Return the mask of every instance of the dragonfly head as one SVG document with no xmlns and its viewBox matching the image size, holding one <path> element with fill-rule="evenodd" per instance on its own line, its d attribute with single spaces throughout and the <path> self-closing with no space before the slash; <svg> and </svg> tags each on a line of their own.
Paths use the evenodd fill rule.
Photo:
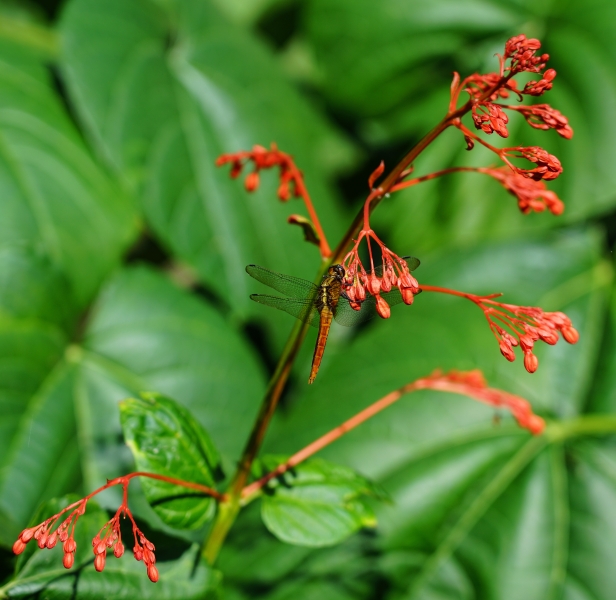
<svg viewBox="0 0 616 600">
<path fill-rule="evenodd" d="M 345 270 L 343 266 L 339 264 L 338 264 L 331 266 L 328 271 L 329 275 L 334 276 L 340 280 L 344 278 L 345 274 Z"/>
</svg>

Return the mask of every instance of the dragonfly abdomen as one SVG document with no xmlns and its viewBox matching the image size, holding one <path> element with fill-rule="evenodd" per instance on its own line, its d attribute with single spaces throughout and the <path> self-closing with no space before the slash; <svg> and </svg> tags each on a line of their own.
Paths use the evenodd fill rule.
<svg viewBox="0 0 616 600">
<path fill-rule="evenodd" d="M 318 335 L 313 356 L 311 371 L 309 379 L 309 383 L 313 383 L 315 379 L 320 366 L 333 316 L 333 312 L 327 303 L 320 310 L 320 318 Z"/>
</svg>

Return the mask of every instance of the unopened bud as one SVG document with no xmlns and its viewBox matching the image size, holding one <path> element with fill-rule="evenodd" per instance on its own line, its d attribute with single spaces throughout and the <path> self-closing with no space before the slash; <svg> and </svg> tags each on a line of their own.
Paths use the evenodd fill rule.
<svg viewBox="0 0 616 600">
<path fill-rule="evenodd" d="M 566 341 L 571 344 L 575 344 L 579 339 L 579 332 L 575 328 L 571 327 L 563 327 L 561 330 L 561 334 Z"/>
<path fill-rule="evenodd" d="M 376 295 L 376 311 L 380 317 L 386 319 L 390 317 L 390 308 L 387 302 L 380 295 Z"/>
<path fill-rule="evenodd" d="M 366 286 L 371 295 L 377 296 L 379 294 L 381 287 L 381 281 L 373 274 L 368 280 Z"/>
<path fill-rule="evenodd" d="M 106 542 L 103 540 L 98 542 L 94 549 L 94 552 L 97 556 L 106 552 Z"/>
<path fill-rule="evenodd" d="M 14 554 L 18 555 L 22 553 L 26 547 L 26 543 L 21 540 L 23 539 L 19 538 L 18 538 L 13 545 L 12 548 Z"/>
<path fill-rule="evenodd" d="M 528 334 L 527 334 L 520 336 L 519 340 L 520 344 L 520 348 L 521 347 L 523 351 L 528 352 L 533 349 L 534 343 L 533 336 Z"/>
<path fill-rule="evenodd" d="M 147 573 L 148 577 L 153 583 L 157 582 L 159 578 L 159 574 L 157 569 L 154 565 L 150 565 L 147 569 Z"/>
<path fill-rule="evenodd" d="M 258 188 L 259 184 L 259 176 L 258 172 L 254 171 L 247 175 L 245 182 L 245 189 L 249 192 L 253 192 Z"/>
<path fill-rule="evenodd" d="M 406 305 L 412 305 L 414 301 L 414 295 L 411 289 L 409 288 L 401 288 L 400 290 L 403 301 Z"/>
<path fill-rule="evenodd" d="M 94 561 L 94 565 L 95 569 L 99 572 L 103 571 L 105 564 L 106 558 L 106 554 L 97 554 Z"/>
<path fill-rule="evenodd" d="M 71 553 L 75 552 L 76 548 L 76 543 L 74 539 L 70 538 L 65 541 L 63 545 L 63 549 L 65 553 Z"/>
<path fill-rule="evenodd" d="M 366 299 L 366 295 L 365 288 L 359 283 L 358 283 L 353 287 L 355 287 L 356 293 L 356 299 L 358 302 L 362 302 Z"/>
<path fill-rule="evenodd" d="M 349 304 L 353 310 L 358 311 L 360 311 L 362 306 L 363 305 L 359 302 L 354 301 L 350 301 Z"/>
<path fill-rule="evenodd" d="M 33 538 L 35 532 L 35 528 L 29 528 L 22 531 L 19 537 L 24 543 L 26 543 Z"/>
<path fill-rule="evenodd" d="M 381 290 L 386 293 L 391 291 L 392 287 L 391 279 L 390 278 L 387 273 L 383 275 L 381 282 Z"/>
<path fill-rule="evenodd" d="M 280 185 L 277 192 L 278 197 L 281 201 L 285 202 L 289 200 L 290 198 L 289 185 L 287 181 L 283 181 Z"/>
<path fill-rule="evenodd" d="M 73 566 L 74 562 L 74 554 L 72 553 L 65 553 L 63 559 L 63 565 L 66 569 L 70 569 Z"/>
<path fill-rule="evenodd" d="M 534 435 L 538 435 L 544 430 L 545 426 L 545 421 L 540 417 L 536 415 L 532 414 L 529 417 L 525 425 L 528 430 Z"/>
<path fill-rule="evenodd" d="M 38 541 L 38 545 L 40 549 L 41 549 L 45 548 L 48 537 L 48 534 L 45 530 L 40 536 L 37 541 Z"/>
<path fill-rule="evenodd" d="M 529 351 L 524 353 L 524 367 L 529 373 L 533 373 L 537 370 L 538 366 L 538 359 L 536 355 Z"/>
<path fill-rule="evenodd" d="M 502 354 L 509 362 L 513 362 L 515 359 L 515 354 L 511 347 L 508 343 L 503 340 L 500 342 L 499 347 Z"/>
<path fill-rule="evenodd" d="M 133 549 L 134 554 L 135 558 L 137 561 L 141 561 L 143 558 L 143 551 L 140 546 L 135 546 Z"/>
<path fill-rule="evenodd" d="M 119 558 L 123 555 L 124 551 L 124 546 L 121 541 L 118 541 L 115 546 L 114 549 L 114 557 Z"/>
<path fill-rule="evenodd" d="M 53 548 L 56 544 L 58 539 L 57 532 L 53 532 L 48 538 L 46 543 L 46 547 L 49 549 Z"/>
</svg>

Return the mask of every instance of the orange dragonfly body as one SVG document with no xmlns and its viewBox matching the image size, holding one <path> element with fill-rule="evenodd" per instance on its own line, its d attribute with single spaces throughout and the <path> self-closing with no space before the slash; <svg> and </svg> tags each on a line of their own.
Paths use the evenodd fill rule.
<svg viewBox="0 0 616 600">
<path fill-rule="evenodd" d="M 330 267 L 318 286 L 306 280 L 283 274 L 255 265 L 246 266 L 247 273 L 260 282 L 288 296 L 287 298 L 252 293 L 251 299 L 262 304 L 282 310 L 318 329 L 318 335 L 313 357 L 309 383 L 313 383 L 318 373 L 333 318 L 342 325 L 352 326 L 372 318 L 376 313 L 376 303 L 373 296 L 368 295 L 361 305 L 360 310 L 354 309 L 344 291 L 345 268 L 338 264 Z M 402 302 L 402 295 L 396 288 L 381 295 L 391 307 Z M 405 258 L 411 272 L 419 266 L 419 260 L 412 257 Z M 374 272 L 379 275 L 380 268 Z"/>
</svg>

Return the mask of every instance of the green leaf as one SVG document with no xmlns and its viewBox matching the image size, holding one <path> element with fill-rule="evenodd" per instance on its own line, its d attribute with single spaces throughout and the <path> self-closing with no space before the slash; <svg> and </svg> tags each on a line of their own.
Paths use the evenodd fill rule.
<svg viewBox="0 0 616 600">
<path fill-rule="evenodd" d="M 2 468 L 0 478 L 0 509 L 10 516 L 17 527 L 24 527 L 39 503 L 65 491 L 73 483 L 78 464 L 75 439 L 75 420 L 71 393 L 75 372 L 71 366 L 61 363 L 45 378 L 35 372 L 35 368 L 50 368 L 50 362 L 58 358 L 58 339 L 43 337 L 38 331 L 35 336 L 16 327 L 13 340 L 6 333 L 0 347 L 9 352 L 20 350 L 15 341 L 38 344 L 36 354 L 28 345 L 26 359 L 13 353 L 9 361 L 4 359 L 5 368 L 1 375 L 5 386 L 14 378 L 24 374 L 25 369 L 32 369 L 23 380 L 22 389 L 7 390 L 10 394 L 2 395 L 6 404 L 1 448 Z M 38 383 L 39 388 L 31 389 Z"/>
<path fill-rule="evenodd" d="M 71 288 L 66 278 L 49 260 L 45 255 L 24 246 L 9 245 L 0 247 L 0 316 L 42 321 L 55 324 L 66 330 L 75 320 L 76 308 Z"/>
<path fill-rule="evenodd" d="M 321 459 L 313 459 L 299 465 L 280 477 L 276 485 L 268 485 L 262 500 L 262 518 L 268 529 L 281 540 L 293 544 L 312 547 L 330 546 L 338 543 L 362 527 L 375 527 L 376 521 L 373 510 L 366 501 L 365 496 L 378 496 L 379 492 L 370 482 L 347 468 L 327 462 Z"/>
<path fill-rule="evenodd" d="M 174 560 L 159 560 L 156 564 L 160 574 L 159 581 L 154 585 L 148 580 L 143 563 L 135 560 L 128 550 L 119 560 L 109 553 L 103 573 L 97 573 L 93 568 L 91 540 L 108 520 L 108 515 L 98 507 L 94 501 L 89 500 L 85 514 L 79 519 L 75 532 L 77 547 L 74 566 L 68 572 L 62 565 L 62 551 L 60 543 L 52 550 L 39 550 L 32 541 L 18 561 L 16 578 L 0 588 L 0 598 L 32 598 L 35 593 L 49 598 L 83 600 L 102 599 L 111 597 L 121 599 L 141 598 L 150 599 L 181 600 L 185 598 L 210 598 L 219 582 L 218 574 L 205 565 L 198 556 L 199 550 L 196 544 Z M 44 505 L 38 513 L 34 524 L 55 513 L 75 499 L 63 498 Z"/>
<path fill-rule="evenodd" d="M 207 433 L 185 408 L 168 398 L 155 394 L 142 394 L 142 399 L 127 399 L 120 404 L 121 419 L 125 439 L 133 454 L 138 470 L 214 487 L 216 476 L 220 470 L 220 458 Z M 216 505 L 214 498 L 182 486 L 144 477 L 140 481 L 146 497 L 156 512 L 166 524 L 179 529 L 197 529 L 213 516 Z"/>
<path fill-rule="evenodd" d="M 115 266 L 135 231 L 135 216 L 131 202 L 91 158 L 80 135 L 68 118 L 49 80 L 49 74 L 43 61 L 0 38 L 0 194 L 3 204 L 3 217 L 0 223 L 0 238 L 4 244 L 26 244 L 41 251 L 66 274 L 80 306 L 90 299 L 104 276 Z"/>
<path fill-rule="evenodd" d="M 229 180 L 228 169 L 217 169 L 213 163 L 220 153 L 251 149 L 254 144 L 268 145 L 274 140 L 282 150 L 293 154 L 300 168 L 308 174 L 307 184 L 330 235 L 340 235 L 337 204 L 322 172 L 330 171 L 341 151 L 322 118 L 282 77 L 267 49 L 243 28 L 229 25 L 213 4 L 195 0 L 159 3 L 151 0 L 128 4 L 122 0 L 111 0 L 102 5 L 95 0 L 71 0 L 62 17 L 63 59 L 70 93 L 91 137 L 129 185 L 140 192 L 144 211 L 152 228 L 167 247 L 197 270 L 199 278 L 244 316 L 248 313 L 263 315 L 249 300 L 252 283 L 243 270 L 246 264 L 259 263 L 278 270 L 311 276 L 318 253 L 299 243 L 300 231 L 285 222 L 289 212 L 304 211 L 299 205 L 284 206 L 276 199 L 277 175 L 264 173 L 262 191 L 248 196 L 240 182 Z M 289 331 L 290 325 L 266 314 L 262 317 L 276 323 L 280 330 Z"/>
</svg>

